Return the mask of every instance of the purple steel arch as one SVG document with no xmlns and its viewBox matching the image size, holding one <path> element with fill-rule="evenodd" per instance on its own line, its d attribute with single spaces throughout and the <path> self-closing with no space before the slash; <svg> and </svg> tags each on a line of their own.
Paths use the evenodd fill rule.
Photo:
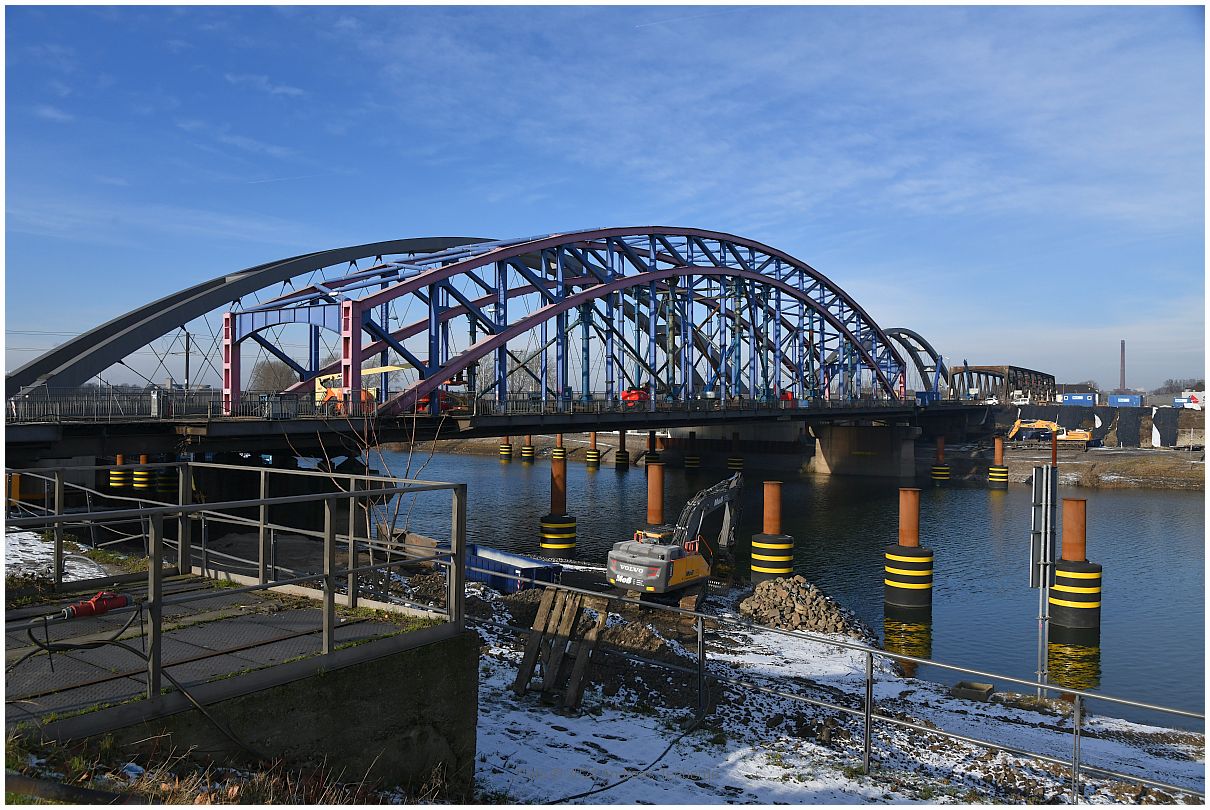
<svg viewBox="0 0 1210 810">
<path fill-rule="evenodd" d="M 838 319 L 792 285 L 754 272 L 717 267 L 684 266 L 651 271 L 641 276 L 624 276 L 607 283 L 594 286 L 568 296 L 556 303 L 548 304 L 499 333 L 478 341 L 441 369 L 441 373 L 418 381 L 382 405 L 381 411 L 385 413 L 405 411 L 414 408 L 417 401 L 430 394 L 447 379 L 463 371 L 475 362 L 515 337 L 523 334 L 559 314 L 606 294 L 668 278 L 697 276 L 706 277 L 738 277 L 756 281 L 782 290 L 796 299 L 818 311 L 843 334 L 849 337 L 872 366 L 873 358 L 861 347 Z"/>
<path fill-rule="evenodd" d="M 835 337 L 850 345 L 887 394 L 895 397 L 892 379 L 902 381 L 904 362 L 884 332 L 855 300 L 814 268 L 775 248 L 730 234 L 696 229 L 654 227 L 598 229 L 509 242 L 484 243 L 448 256 L 449 263 L 434 268 L 415 266 L 447 259 L 439 253 L 407 265 L 412 277 L 388 283 L 378 267 L 296 290 L 241 313 L 229 313 L 224 320 L 224 404 L 229 409 L 239 402 L 238 343 L 261 328 L 286 322 L 299 322 L 299 315 L 313 323 L 317 313 L 281 312 L 285 307 L 322 306 L 329 311 L 321 320 L 330 324 L 340 312 L 342 385 L 349 394 L 360 389 L 360 366 L 371 355 L 392 346 L 421 370 L 424 379 L 404 392 L 415 397 L 420 389 L 431 390 L 484 355 L 484 344 L 498 348 L 544 319 L 530 316 L 520 324 L 490 323 L 480 308 L 493 300 L 500 309 L 515 295 L 538 292 L 553 303 L 539 310 L 554 316 L 580 304 L 661 279 L 680 277 L 742 278 L 779 289 L 817 313 L 837 330 Z M 427 301 L 421 292 L 427 287 L 429 295 L 441 298 L 445 305 L 430 305 L 430 318 L 389 335 L 365 346 L 362 333 L 374 308 L 410 294 Z M 446 364 L 441 336 L 448 321 L 460 313 L 478 318 L 492 334 L 459 355 L 460 368 Z M 403 348 L 398 339 L 420 333 L 422 323 L 430 328 L 430 353 L 423 362 Z M 458 276 L 473 282 L 490 294 L 472 301 L 461 294 L 448 281 Z M 503 267 L 514 267 L 533 282 L 528 288 L 509 288 Z M 564 279 L 565 251 L 586 275 Z M 496 285 L 488 284 L 473 271 L 495 265 Z M 545 277 L 549 251 L 559 268 L 555 278 Z M 381 289 L 359 299 L 347 294 L 373 285 Z M 796 278 L 799 287 L 763 270 L 771 265 L 786 278 Z M 794 329 L 779 313 L 774 315 L 776 328 Z M 525 272 L 522 262 L 532 268 L 535 254 L 542 264 L 537 273 Z M 241 317 L 261 322 L 261 327 L 247 328 L 240 325 Z M 693 263 L 694 253 L 711 260 L 713 264 Z M 613 263 L 618 257 L 623 274 L 614 278 Z M 683 257 L 669 239 L 683 239 Z M 556 296 L 573 303 L 553 309 Z M 461 307 L 448 307 L 450 295 L 462 302 Z M 586 259 L 591 255 L 603 266 L 597 270 Z M 671 269 L 656 270 L 657 262 L 676 265 Z M 776 346 L 774 359 L 789 363 Z M 802 375 L 803 352 L 799 349 L 797 363 Z M 639 272 L 627 276 L 626 262 Z M 767 299 L 760 309 L 766 313 L 772 309 Z M 606 264 L 596 252 L 602 250 L 609 256 Z M 567 288 L 583 288 L 568 297 Z M 646 245 L 625 242 L 636 237 Z M 856 327 L 856 335 L 845 321 Z"/>
</svg>

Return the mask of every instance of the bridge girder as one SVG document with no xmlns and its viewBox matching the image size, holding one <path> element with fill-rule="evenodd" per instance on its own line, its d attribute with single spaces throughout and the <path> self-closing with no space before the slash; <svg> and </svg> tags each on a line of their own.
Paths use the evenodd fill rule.
<svg viewBox="0 0 1210 810">
<path fill-rule="evenodd" d="M 259 330 L 285 323 L 304 322 L 341 332 L 342 387 L 348 397 L 361 391 L 360 367 L 387 345 L 416 366 L 419 378 L 383 407 L 396 411 L 409 409 L 448 380 L 484 360 L 495 360 L 494 386 L 499 400 L 507 399 L 507 342 L 556 322 L 556 392 L 568 389 L 566 324 L 571 308 L 582 307 L 591 317 L 599 302 L 606 302 L 606 322 L 613 324 L 613 306 L 640 308 L 646 298 L 647 332 L 636 322 L 634 342 L 626 351 L 644 348 L 649 371 L 662 353 L 668 380 L 648 380 L 649 393 L 677 388 L 683 397 L 700 377 L 693 350 L 701 335 L 692 313 L 715 283 L 722 313 L 710 330 L 716 343 L 712 348 L 724 370 L 719 393 L 790 391 L 810 396 L 802 381 L 814 375 L 815 362 L 843 345 L 885 395 L 893 397 L 904 370 L 903 361 L 880 328 L 848 294 L 809 265 L 765 245 L 728 234 L 677 228 L 614 228 L 479 245 L 451 257 L 438 256 L 360 269 L 344 278 L 304 287 L 244 311 L 230 311 L 225 332 L 225 408 L 233 412 L 239 400 L 238 344 Z M 376 309 L 385 304 L 419 298 L 427 317 L 391 333 L 373 320 Z M 448 350 L 448 322 L 461 314 L 471 323 L 471 343 L 454 357 Z M 605 348 L 606 396 L 616 396 L 614 367 L 626 357 L 612 343 Z M 538 309 L 519 320 L 509 314 L 509 300 L 527 293 L 537 299 Z M 751 347 L 768 343 L 769 335 L 756 336 L 756 324 L 773 333 L 771 360 Z M 582 395 L 587 394 L 589 327 L 585 327 Z M 427 337 L 427 350 L 402 345 L 408 337 Z M 628 338 L 614 327 L 608 337 Z M 803 373 L 804 357 L 813 373 Z M 799 338 L 793 339 L 796 315 Z"/>
</svg>

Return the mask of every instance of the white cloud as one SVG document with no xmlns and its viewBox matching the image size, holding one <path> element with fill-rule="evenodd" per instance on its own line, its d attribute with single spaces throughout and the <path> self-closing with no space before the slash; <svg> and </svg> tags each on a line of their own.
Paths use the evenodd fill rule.
<svg viewBox="0 0 1210 810">
<path fill-rule="evenodd" d="M 234 147 L 255 154 L 261 154 L 276 158 L 287 158 L 297 154 L 297 151 L 289 147 L 268 143 L 246 136 L 230 133 L 224 130 L 215 135 L 215 139 L 220 143 Z"/>
<path fill-rule="evenodd" d="M 58 123 L 70 123 L 75 121 L 75 116 L 63 110 L 48 104 L 44 104 L 34 107 L 34 114 L 38 117 L 50 121 Z"/>
<path fill-rule="evenodd" d="M 228 73 L 223 75 L 228 83 L 239 86 L 245 86 L 273 95 L 280 95 L 292 97 L 298 97 L 307 94 L 303 89 L 289 85 L 273 83 L 267 75 L 251 74 L 232 74 Z"/>
<path fill-rule="evenodd" d="M 122 203 L 110 198 L 89 199 L 64 193 L 53 197 L 24 194 L 10 196 L 7 217 L 8 231 L 87 243 L 135 247 L 151 233 L 190 237 L 220 238 L 295 248 L 313 243 L 313 229 L 279 217 L 241 210 L 221 211 L 159 203 Z"/>
</svg>

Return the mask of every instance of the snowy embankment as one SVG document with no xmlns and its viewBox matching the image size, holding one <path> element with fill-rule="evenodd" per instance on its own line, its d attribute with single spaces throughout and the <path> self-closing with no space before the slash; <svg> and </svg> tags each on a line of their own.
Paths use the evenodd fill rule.
<svg viewBox="0 0 1210 810">
<path fill-rule="evenodd" d="M 1070 769 L 884 723 L 874 723 L 871 776 L 861 775 L 865 654 L 801 638 L 722 625 L 706 637 L 709 673 L 858 710 L 856 716 L 810 705 L 746 686 L 712 682 L 711 711 L 700 725 L 681 736 L 691 721 L 696 700 L 695 679 L 641 664 L 625 663 L 623 685 L 614 693 L 595 680 L 587 687 L 581 716 L 561 716 L 532 692 L 519 698 L 510 690 L 521 657 L 515 635 L 480 626 L 485 644 L 481 664 L 477 778 L 482 797 L 529 804 L 562 800 L 589 803 L 785 803 L 1070 801 Z M 1072 752 L 1071 715 L 1057 702 L 1039 711 L 951 698 L 944 686 L 898 675 L 891 664 L 875 657 L 874 705 L 880 714 L 1067 760 Z M 1172 783 L 1201 786 L 1204 782 L 1204 741 L 1200 735 L 1091 715 L 1082 724 L 1082 763 Z M 1181 800 L 1131 783 L 1084 778 L 1081 801 L 1096 803 Z M 683 647 L 667 629 L 648 626 L 685 665 L 693 666 L 692 642 Z M 491 605 L 498 621 L 507 621 L 508 601 L 489 589 L 472 586 L 476 595 Z M 738 617 L 739 590 L 710 598 L 718 615 Z M 578 795 L 626 779 L 630 780 L 589 796 Z M 598 651 L 593 667 L 615 657 Z M 610 616 L 610 626 L 623 622 L 622 616 Z M 646 768 L 673 744 L 657 765 Z"/>
<path fill-rule="evenodd" d="M 6 532 L 4 562 L 6 574 L 43 574 L 50 576 L 53 569 L 53 543 L 42 539 L 40 535 L 27 531 Z M 72 581 L 103 577 L 108 573 L 104 567 L 85 557 L 74 554 L 64 554 L 64 580 Z"/>
</svg>

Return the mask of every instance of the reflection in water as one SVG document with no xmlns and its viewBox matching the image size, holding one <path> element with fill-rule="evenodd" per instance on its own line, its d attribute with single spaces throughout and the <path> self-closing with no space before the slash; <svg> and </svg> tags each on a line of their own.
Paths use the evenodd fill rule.
<svg viewBox="0 0 1210 810">
<path fill-rule="evenodd" d="M 1100 669 L 1101 651 L 1100 646 L 1089 646 L 1048 642 L 1048 668 L 1051 682 L 1070 689 L 1087 690 L 1099 686 L 1101 673 Z"/>
<path fill-rule="evenodd" d="M 926 659 L 931 657 L 932 647 L 932 625 L 930 611 L 916 611 L 899 609 L 887 604 L 883 623 L 884 637 L 884 648 L 889 652 Z M 915 677 L 919 665 L 913 662 L 899 661 L 906 677 Z"/>
</svg>

